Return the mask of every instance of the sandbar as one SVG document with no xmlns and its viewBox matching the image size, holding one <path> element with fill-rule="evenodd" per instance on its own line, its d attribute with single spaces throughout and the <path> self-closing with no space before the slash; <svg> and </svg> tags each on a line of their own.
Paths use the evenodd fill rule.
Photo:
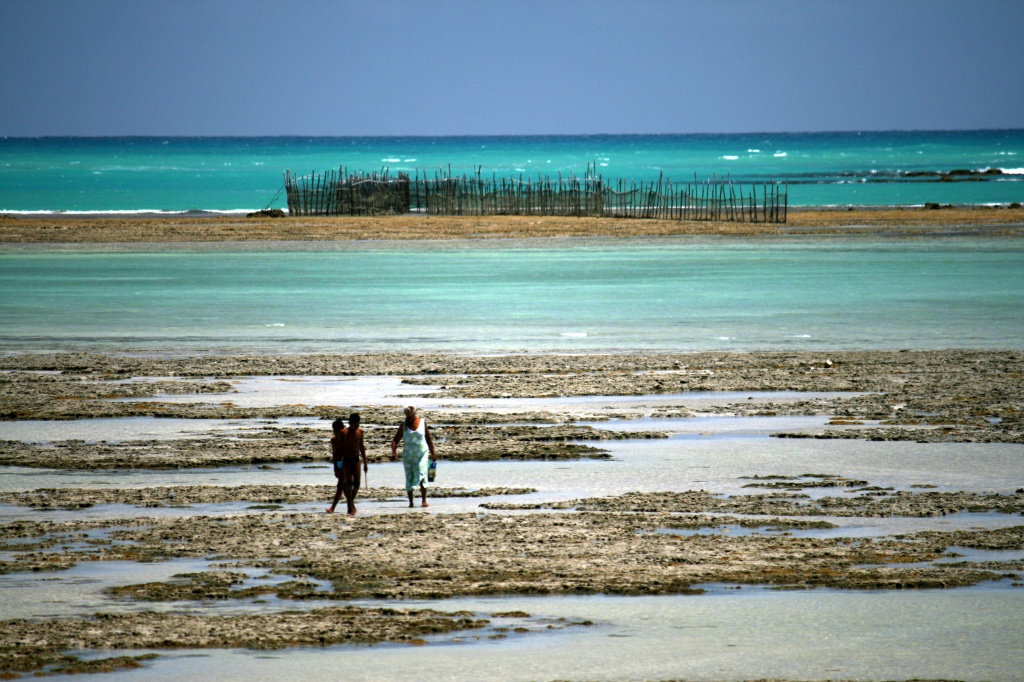
<svg viewBox="0 0 1024 682">
<path fill-rule="evenodd" d="M 791 209 L 785 223 L 764 223 L 575 217 L 508 216 L 442 216 L 402 215 L 361 217 L 292 217 L 274 218 L 233 215 L 197 216 L 190 215 L 128 216 L 108 214 L 85 216 L 54 214 L 42 215 L 0 214 L 0 244 L 234 242 L 249 241 L 455 240 L 590 237 L 616 238 L 682 236 L 711 236 L 774 237 L 801 235 L 870 235 L 912 237 L 957 236 L 1024 237 L 1024 208 L 982 207 L 953 207 L 936 209 L 908 208 Z"/>
</svg>

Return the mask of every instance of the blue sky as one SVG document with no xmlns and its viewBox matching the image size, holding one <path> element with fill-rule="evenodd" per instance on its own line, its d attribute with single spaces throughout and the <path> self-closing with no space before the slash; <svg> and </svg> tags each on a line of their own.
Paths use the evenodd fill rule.
<svg viewBox="0 0 1024 682">
<path fill-rule="evenodd" d="M 1024 128 L 1024 0 L 780 0 L 760 2 L 749 0 L 513 0 L 351 1 L 277 0 L 0 0 L 0 135 L 423 135 L 753 132 L 841 130 Z"/>
</svg>

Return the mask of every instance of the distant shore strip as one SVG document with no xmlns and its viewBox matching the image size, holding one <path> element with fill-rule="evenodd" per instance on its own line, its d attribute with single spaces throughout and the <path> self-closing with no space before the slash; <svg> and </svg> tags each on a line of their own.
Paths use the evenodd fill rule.
<svg viewBox="0 0 1024 682">
<path fill-rule="evenodd" d="M 441 216 L 577 216 L 702 221 L 786 223 L 788 211 L 788 182 L 769 182 L 740 185 L 725 177 L 682 183 L 672 182 L 662 176 L 648 183 L 606 181 L 589 166 L 583 179 L 574 175 L 551 177 L 484 178 L 479 168 L 473 175 L 455 176 L 449 171 L 438 171 L 432 178 L 417 171 L 415 177 L 403 172 L 348 172 L 343 165 L 337 170 L 298 175 L 286 170 L 284 183 L 289 213 L 293 216 L 335 215 L 356 216 L 399 215 L 413 213 Z"/>
</svg>

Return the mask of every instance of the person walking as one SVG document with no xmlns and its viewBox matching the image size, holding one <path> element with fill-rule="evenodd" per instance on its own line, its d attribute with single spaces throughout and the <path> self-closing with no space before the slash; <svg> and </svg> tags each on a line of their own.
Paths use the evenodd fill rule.
<svg viewBox="0 0 1024 682">
<path fill-rule="evenodd" d="M 415 407 L 409 406 L 404 409 L 405 418 L 391 441 L 391 461 L 397 461 L 397 449 L 399 442 L 403 442 L 402 461 L 404 466 L 406 489 L 410 508 L 414 506 L 414 490 L 418 485 L 420 489 L 422 507 L 428 507 L 426 486 L 428 479 L 429 460 L 436 460 L 436 452 L 426 420 L 417 416 Z"/>
<path fill-rule="evenodd" d="M 332 459 L 335 475 L 338 480 L 336 493 L 332 505 L 326 509 L 327 513 L 333 513 L 343 494 L 346 500 L 348 515 L 354 515 L 358 512 L 354 503 L 361 484 L 360 457 L 362 461 L 362 471 L 367 474 L 368 467 L 363 432 L 360 426 L 361 417 L 358 413 L 350 415 L 348 428 L 344 428 L 344 422 L 339 418 L 333 424 L 334 435 L 331 439 Z"/>
</svg>

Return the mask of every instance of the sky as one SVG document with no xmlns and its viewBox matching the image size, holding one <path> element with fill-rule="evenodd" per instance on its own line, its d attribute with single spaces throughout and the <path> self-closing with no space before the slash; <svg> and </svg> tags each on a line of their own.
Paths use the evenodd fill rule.
<svg viewBox="0 0 1024 682">
<path fill-rule="evenodd" d="M 0 136 L 232 135 L 342 135 L 629 134 L 1024 128 L 1024 0 L 429 0 L 0 0 Z"/>
</svg>

